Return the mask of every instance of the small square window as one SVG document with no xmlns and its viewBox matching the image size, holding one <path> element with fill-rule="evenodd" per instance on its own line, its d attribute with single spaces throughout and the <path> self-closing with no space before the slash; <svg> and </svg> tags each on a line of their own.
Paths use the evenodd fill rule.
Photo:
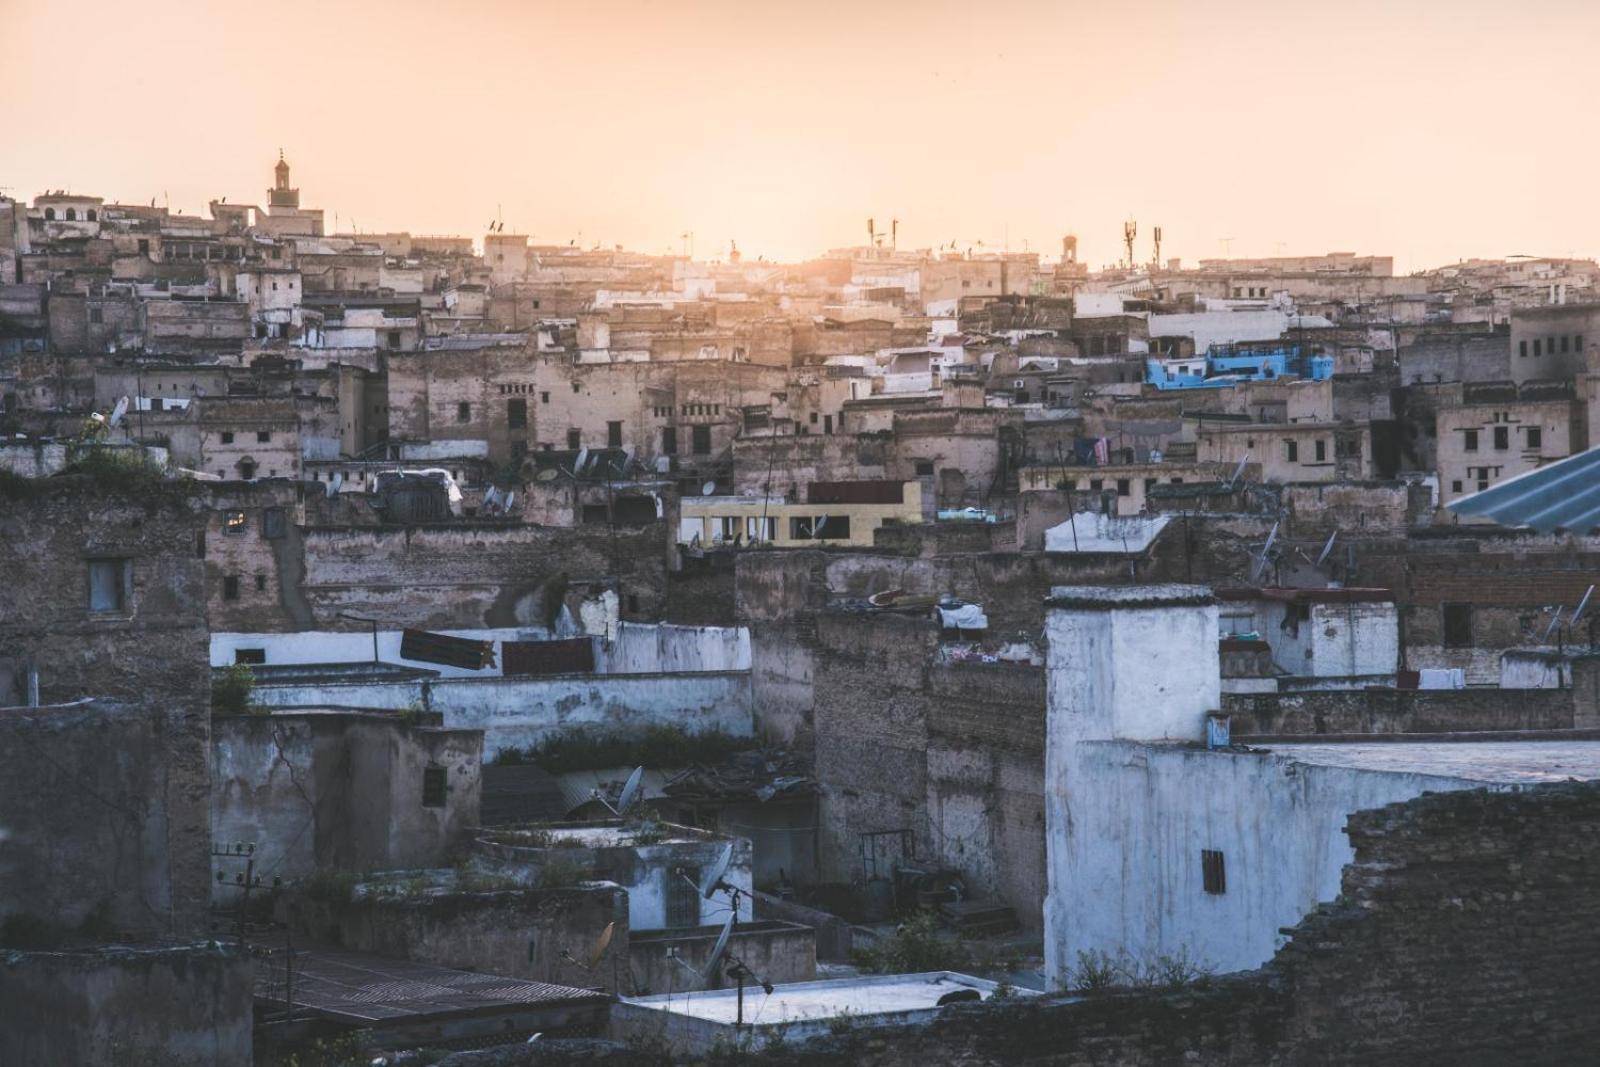
<svg viewBox="0 0 1600 1067">
<path fill-rule="evenodd" d="M 286 533 L 286 514 L 283 508 L 278 507 L 264 509 L 262 519 L 262 530 L 264 538 L 277 539 L 284 537 Z"/>
<path fill-rule="evenodd" d="M 259 443 L 269 443 L 271 440 L 271 435 L 270 431 L 257 431 L 256 436 L 256 441 Z"/>
<path fill-rule="evenodd" d="M 223 524 L 223 529 L 226 534 L 236 535 L 245 532 L 247 525 L 247 514 L 242 510 L 232 510 L 224 513 Z"/>
<path fill-rule="evenodd" d="M 240 594 L 239 578 L 234 575 L 224 576 L 223 583 L 223 599 L 227 601 L 238 601 Z"/>
<path fill-rule="evenodd" d="M 550 393 L 547 391 L 541 391 L 540 398 L 541 396 L 541 402 L 547 404 L 550 402 Z"/>
<path fill-rule="evenodd" d="M 935 473 L 935 466 L 932 460 L 917 460 L 915 463 L 915 474 L 919 477 L 932 477 Z"/>
<path fill-rule="evenodd" d="M 234 664 L 253 665 L 262 665 L 266 664 L 265 648 L 240 648 L 235 650 L 234 657 Z"/>
<path fill-rule="evenodd" d="M 470 403 L 462 401 L 457 404 L 456 421 L 459 423 L 466 423 L 470 421 L 471 417 L 471 410 Z"/>
<path fill-rule="evenodd" d="M 1219 850 L 1201 849 L 1203 887 L 1206 894 L 1221 895 L 1226 893 L 1226 874 L 1224 853 Z"/>
<path fill-rule="evenodd" d="M 1539 427 L 1526 427 L 1526 443 L 1528 448 L 1535 449 L 1542 447 L 1542 429 Z"/>
<path fill-rule="evenodd" d="M 1509 448 L 1509 427 L 1502 425 L 1493 427 L 1493 442 L 1495 450 L 1504 450 Z"/>
<path fill-rule="evenodd" d="M 258 592 L 265 592 L 267 587 L 267 580 L 265 574 L 257 574 L 255 577 L 255 587 Z"/>
<path fill-rule="evenodd" d="M 234 433 L 230 431 L 223 431 L 220 435 L 221 444 L 230 444 L 234 442 Z"/>
<path fill-rule="evenodd" d="M 422 793 L 422 807 L 445 807 L 448 789 L 447 769 L 442 767 L 426 767 L 423 772 Z"/>
</svg>

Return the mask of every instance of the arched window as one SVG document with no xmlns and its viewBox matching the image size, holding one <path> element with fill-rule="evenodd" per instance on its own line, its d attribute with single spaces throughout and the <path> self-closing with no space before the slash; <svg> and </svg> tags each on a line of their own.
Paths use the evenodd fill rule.
<svg viewBox="0 0 1600 1067">
<path fill-rule="evenodd" d="M 46 221 L 54 221 L 56 217 L 56 213 L 54 207 L 46 207 L 44 211 L 44 217 Z"/>
<path fill-rule="evenodd" d="M 93 222 L 97 221 L 97 211 L 91 208 L 86 211 L 86 217 L 87 221 Z"/>
<path fill-rule="evenodd" d="M 66 221 L 77 221 L 77 213 L 75 208 L 69 207 L 66 210 Z"/>
</svg>

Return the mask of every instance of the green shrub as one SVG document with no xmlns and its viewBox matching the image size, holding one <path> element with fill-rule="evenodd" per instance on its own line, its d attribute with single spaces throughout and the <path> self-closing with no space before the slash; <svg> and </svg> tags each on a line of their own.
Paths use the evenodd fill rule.
<svg viewBox="0 0 1600 1067">
<path fill-rule="evenodd" d="M 211 696 L 211 710 L 214 715 L 239 715 L 248 713 L 251 708 L 251 697 L 254 686 L 254 676 L 249 666 L 242 664 L 234 664 L 223 671 L 220 677 L 213 677 Z"/>
<path fill-rule="evenodd" d="M 577 730 L 558 735 L 536 746 L 500 749 L 493 762 L 504 765 L 535 764 L 553 773 L 639 765 L 654 767 L 675 767 L 722 762 L 732 754 L 758 747 L 756 738 L 732 736 L 720 730 L 693 733 L 677 725 L 653 725 L 638 734 Z"/>
<path fill-rule="evenodd" d="M 971 967 L 971 955 L 959 941 L 943 935 L 934 913 L 925 911 L 901 924 L 893 935 L 864 950 L 858 950 L 854 955 L 856 964 L 875 973 L 912 973 L 946 970 L 962 971 Z"/>
</svg>

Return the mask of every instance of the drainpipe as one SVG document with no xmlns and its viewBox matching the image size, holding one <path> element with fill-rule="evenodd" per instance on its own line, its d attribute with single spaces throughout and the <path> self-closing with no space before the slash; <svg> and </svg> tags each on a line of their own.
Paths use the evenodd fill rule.
<svg viewBox="0 0 1600 1067">
<path fill-rule="evenodd" d="M 37 668 L 29 666 L 27 670 L 27 707 L 36 708 L 40 706 L 39 676 Z"/>
</svg>

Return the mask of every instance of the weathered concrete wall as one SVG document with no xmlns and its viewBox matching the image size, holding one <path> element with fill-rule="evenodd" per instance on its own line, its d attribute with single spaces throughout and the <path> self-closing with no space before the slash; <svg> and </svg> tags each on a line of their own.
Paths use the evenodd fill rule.
<svg viewBox="0 0 1600 1067">
<path fill-rule="evenodd" d="M 641 996 L 689 990 L 731 988 L 735 983 L 724 974 L 725 967 L 718 967 L 709 982 L 699 983 L 691 970 L 703 973 L 722 928 L 721 923 L 692 930 L 653 931 L 634 935 L 629 942 L 628 953 L 634 993 Z M 816 939 L 810 927 L 780 921 L 758 920 L 740 925 L 728 943 L 728 953 L 739 958 L 752 973 L 775 984 L 816 980 Z"/>
<path fill-rule="evenodd" d="M 1071 798 L 1072 827 L 1051 890 L 1063 918 L 1050 975 L 1060 981 L 1082 952 L 1123 953 L 1140 962 L 1185 954 L 1224 973 L 1261 966 L 1282 943 L 1278 933 L 1321 900 L 1333 899 L 1350 852 L 1342 831 L 1348 813 L 1438 791 L 1473 787 L 1473 782 L 1445 776 L 1308 765 L 1282 755 L 1250 755 L 1109 741 L 1080 743 Z M 1227 892 L 1210 894 L 1202 889 L 1201 849 L 1219 850 L 1226 859 Z"/>
<path fill-rule="evenodd" d="M 626 892 L 612 884 L 597 883 L 572 887 L 363 896 L 352 900 L 331 900 L 301 893 L 285 909 L 296 938 L 452 968 L 585 987 L 600 986 L 612 992 L 631 992 L 628 976 L 630 935 Z M 599 960 L 590 966 L 592 952 L 608 925 L 612 926 L 611 942 Z M 565 951 L 589 969 L 562 958 Z"/>
<path fill-rule="evenodd" d="M 210 885 L 206 766 L 193 766 L 193 749 L 204 745 L 203 718 L 164 708 L 85 703 L 76 705 L 0 709 L 0 918 L 14 916 L 69 928 L 107 924 L 117 932 L 142 937 L 184 936 L 202 930 Z"/>
<path fill-rule="evenodd" d="M 442 865 L 463 850 L 477 822 L 481 792 L 482 735 L 476 731 L 415 727 L 381 714 L 278 714 L 216 718 L 212 738 L 213 778 L 211 832 L 218 844 L 256 843 L 256 870 L 266 878 L 300 879 L 322 869 L 357 871 Z M 430 767 L 445 770 L 447 786 L 442 806 L 423 805 L 424 771 Z M 233 903 L 233 887 L 219 884 L 213 889 L 217 904 Z"/>
<path fill-rule="evenodd" d="M 1586 872 L 1600 861 L 1600 785 L 1546 785 L 1518 793 L 1459 792 L 1433 795 L 1350 816 L 1348 832 L 1356 857 L 1342 875 L 1339 903 L 1323 905 L 1300 922 L 1268 968 L 1178 991 L 1004 1000 L 946 1008 L 932 1022 L 891 1031 L 850 1030 L 763 1056 L 763 1062 L 798 1067 L 843 1063 L 888 1067 L 948 1063 L 971 1067 L 1056 1064 L 1114 1067 L 1493 1067 L 1509 1063 L 1549 1065 L 1589 1062 L 1600 1056 L 1600 1034 L 1590 992 L 1600 984 L 1600 905 Z"/>
<path fill-rule="evenodd" d="M 484 731 L 484 758 L 491 759 L 504 748 L 537 746 L 554 735 L 579 728 L 626 735 L 654 725 L 677 725 L 691 732 L 718 730 L 738 736 L 752 735 L 751 685 L 748 672 L 709 672 L 694 674 L 658 674 L 516 678 L 410 680 L 394 682 L 323 682 L 259 685 L 252 696 L 260 706 L 279 709 L 333 707 L 392 710 L 421 709 L 442 714 L 446 725 L 453 729 Z"/>
<path fill-rule="evenodd" d="M 1107 853 L 1096 848 L 1104 831 L 1094 791 L 1101 787 L 1094 767 L 1085 765 L 1087 742 L 1114 739 L 1197 741 L 1204 736 L 1204 714 L 1220 707 L 1220 665 L 1217 653 L 1217 608 L 1209 588 L 1174 585 L 1101 589 L 1077 587 L 1058 589 L 1049 602 L 1045 784 L 1048 890 L 1044 915 L 1046 972 L 1058 982 L 1081 948 L 1100 947 L 1085 940 L 1080 926 L 1095 919 L 1081 913 L 1090 885 L 1114 877 L 1114 873 L 1083 865 L 1107 862 Z M 1111 857 L 1118 869 L 1127 856 Z M 1151 808 L 1143 804 L 1129 818 Z"/>
<path fill-rule="evenodd" d="M 10 952 L 0 958 L 0 1062 L 11 1064 L 160 1064 L 164 1067 L 212 1067 L 252 1063 L 253 978 L 249 958 L 236 948 L 212 945 L 177 948 L 114 948 L 76 953 Z"/>
<path fill-rule="evenodd" d="M 428 669 L 448 678 L 488 678 L 504 676 L 503 642 L 548 640 L 552 634 L 541 627 L 444 629 L 434 632 L 475 640 L 496 643 L 496 665 L 477 670 L 424 661 L 406 660 L 399 654 L 404 640 L 402 630 L 380 630 L 376 632 L 310 630 L 292 633 L 216 632 L 211 635 L 210 662 L 215 668 L 232 664 L 239 649 L 261 650 L 267 666 L 340 663 L 361 664 L 374 661 Z M 595 674 L 618 674 L 749 671 L 751 664 L 748 630 L 738 627 L 691 626 L 645 623 L 620 623 L 612 641 L 593 636 Z"/>
</svg>

